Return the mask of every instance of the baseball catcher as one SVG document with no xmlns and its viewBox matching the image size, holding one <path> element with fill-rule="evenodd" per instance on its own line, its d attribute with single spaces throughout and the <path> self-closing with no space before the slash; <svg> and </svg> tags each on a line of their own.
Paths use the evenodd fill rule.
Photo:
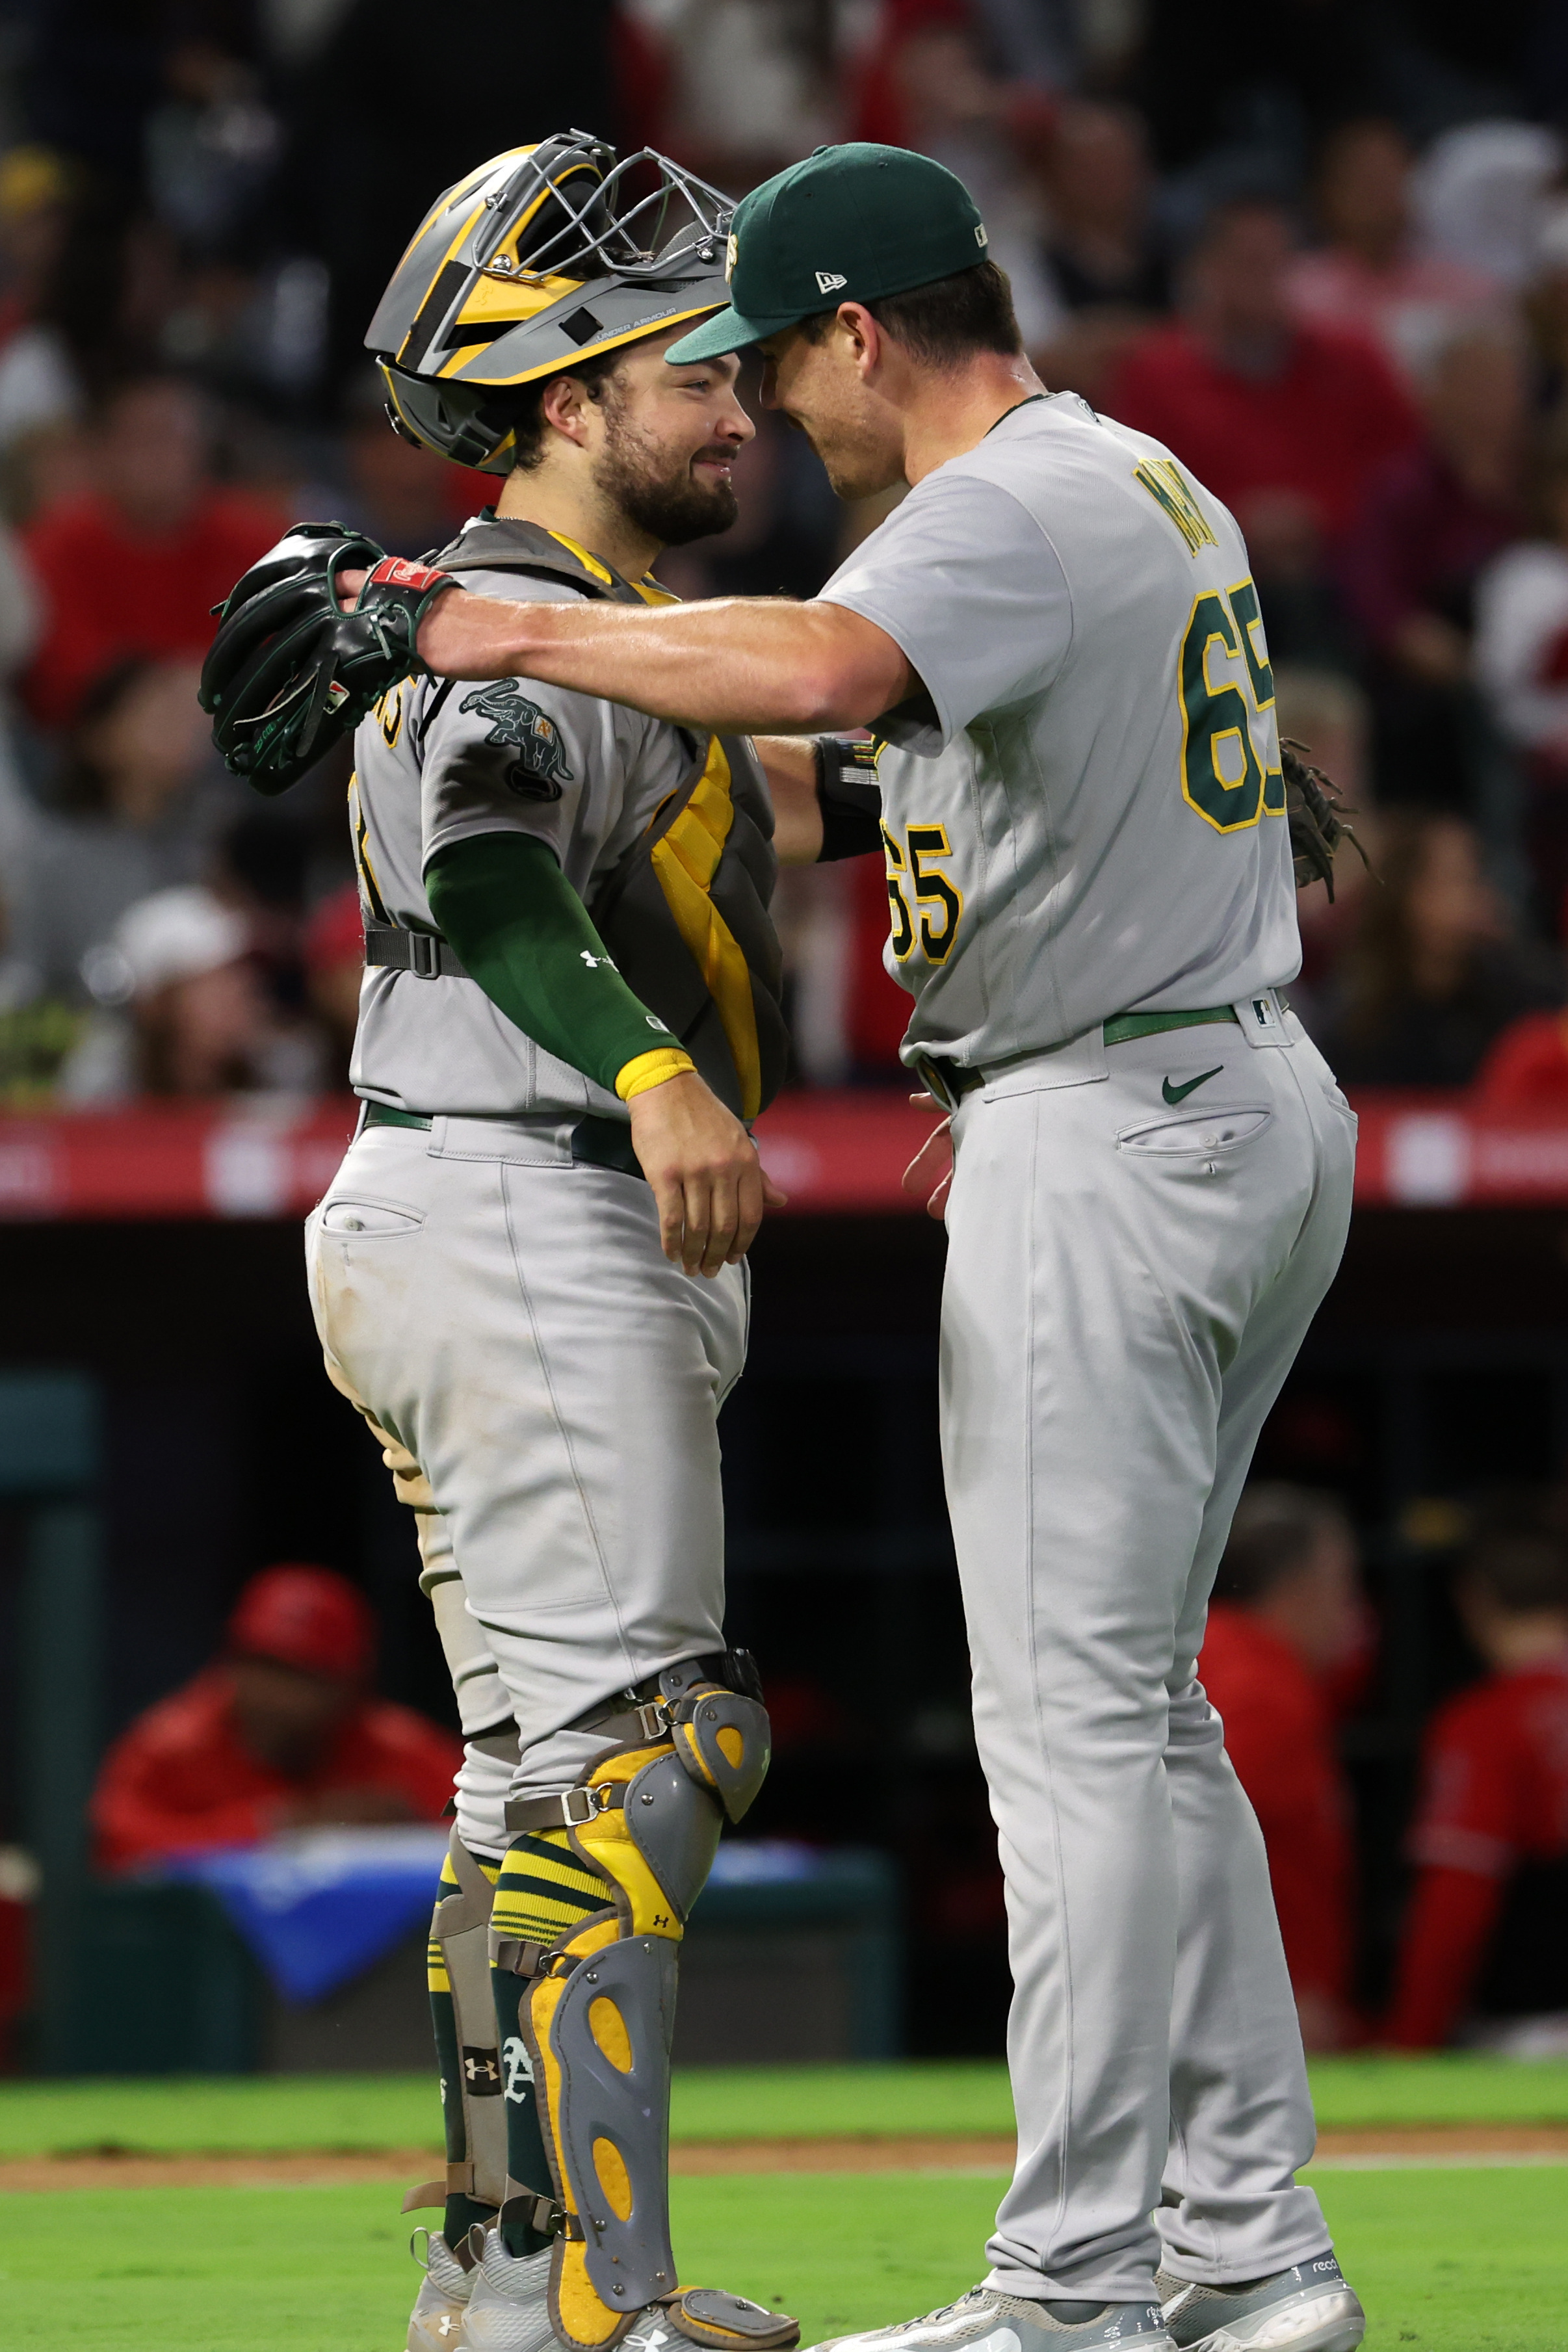
<svg viewBox="0 0 1568 2352">
<path fill-rule="evenodd" d="M 357 1138 L 307 1232 L 311 1295 L 331 1377 L 367 1417 L 419 1528 L 423 1570 L 457 1688 L 467 1745 L 448 1860 L 431 1926 L 430 1985 L 446 2116 L 447 2174 L 409 2199 L 442 2207 L 407 2344 L 602 2352 L 635 2332 L 738 2352 L 793 2345 L 796 2324 L 735 2295 L 682 2285 L 668 2239 L 667 2109 L 679 1944 L 726 1820 L 743 1816 L 769 1764 L 768 1720 L 750 1656 L 725 1647 L 716 1415 L 745 1354 L 747 1245 L 769 1195 L 746 1125 L 777 1089 L 784 1066 L 770 805 L 757 753 L 745 739 L 643 719 L 606 701 L 500 678 L 472 688 L 432 682 L 416 652 L 422 614 L 468 579 L 497 598 L 638 608 L 669 600 L 647 572 L 660 548 L 731 522 L 731 459 L 751 436 L 730 360 L 671 369 L 668 343 L 724 302 L 725 200 L 671 163 L 570 133 L 496 158 L 442 196 L 416 233 L 369 329 L 395 428 L 450 459 L 496 474 L 500 496 L 430 566 L 399 562 L 336 524 L 300 523 L 232 593 L 204 674 L 203 698 L 228 763 L 264 793 L 282 792 L 341 737 L 356 734 L 351 814 L 368 950 L 353 1080 L 363 1106 Z M 337 594 L 348 571 L 369 574 L 348 613 Z"/>
</svg>

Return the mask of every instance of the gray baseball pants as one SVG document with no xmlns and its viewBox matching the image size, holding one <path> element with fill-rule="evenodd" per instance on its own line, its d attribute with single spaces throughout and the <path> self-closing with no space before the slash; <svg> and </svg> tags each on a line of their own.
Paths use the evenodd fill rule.
<svg viewBox="0 0 1568 2352">
<path fill-rule="evenodd" d="M 1160 2258 L 1184 2278 L 1215 2284 L 1268 2274 L 1325 2250 L 1330 2239 L 1315 2195 L 1292 2181 L 1315 2138 L 1305 2068 L 1260 1834 L 1194 1670 L 1213 1579 L 1258 1433 L 1341 1258 L 1352 1196 L 1354 1121 L 1320 1054 L 1289 1016 L 1279 1045 L 1256 1046 L 1237 1026 L 1199 1026 L 1106 1048 L 1096 1037 L 1018 1067 L 964 1098 L 957 1113 L 942 1329 L 943 1462 L 972 1649 L 976 1728 L 1004 1863 L 1015 1988 L 1007 2045 L 1019 2132 L 1018 2163 L 989 2247 L 992 2284 L 1023 2296 L 1144 2301 Z"/>
<path fill-rule="evenodd" d="M 373 1127 L 356 1138 L 306 1230 L 310 1296 L 330 1374 L 376 1430 L 400 1491 L 419 1515 L 425 1575 L 469 1732 L 510 1711 L 521 1753 L 469 1738 L 458 1789 L 458 1832 L 473 1852 L 503 1851 L 505 1798 L 549 1794 L 574 1785 L 614 1743 L 565 1727 L 616 1692 L 683 1659 L 722 1647 L 723 1547 L 717 1412 L 744 1363 L 749 1297 L 746 1269 L 729 1266 L 711 1281 L 685 1276 L 663 1256 L 651 1190 L 637 1178 L 572 1161 L 566 1129 L 546 1119 L 436 1118 L 430 1131 Z"/>
</svg>

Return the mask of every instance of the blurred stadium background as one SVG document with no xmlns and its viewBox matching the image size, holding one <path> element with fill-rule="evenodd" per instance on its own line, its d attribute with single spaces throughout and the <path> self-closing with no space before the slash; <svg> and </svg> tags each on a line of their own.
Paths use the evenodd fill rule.
<svg viewBox="0 0 1568 2352">
<path fill-rule="evenodd" d="M 265 808 L 215 763 L 193 694 L 213 603 L 293 516 L 340 515 L 404 555 L 439 546 L 490 491 L 385 428 L 360 337 L 421 207 L 477 159 L 568 123 L 664 149 L 737 194 L 822 141 L 867 136 L 938 155 L 980 198 L 1042 377 L 1160 436 L 1235 509 L 1250 540 L 1278 677 L 1280 720 L 1348 790 L 1382 879 L 1306 900 L 1300 1010 L 1362 1110 L 1361 1205 L 1343 1273 L 1267 1432 L 1205 1667 L 1267 1830 L 1308 2041 L 1322 2053 L 1467 2044 L 1536 2068 L 1458 2059 L 1441 2077 L 1328 2056 L 1325 2117 L 1362 2128 L 1498 2127 L 1505 2151 L 1563 2155 L 1568 1990 L 1568 9 L 1560 0 L 1287 0 L 1224 19 L 1187 0 L 497 0 L 481 21 L 396 0 L 0 0 L 0 2179 L 75 2147 L 401 2148 L 430 2126 L 310 2105 L 230 2127 L 178 2093 L 179 2127 L 21 2076 L 342 2075 L 427 2067 L 418 1945 L 452 1710 L 407 1532 L 363 1428 L 320 1372 L 298 1234 L 351 1129 L 346 1070 L 362 949 L 338 763 Z M 936 1461 L 934 1339 L 942 1237 L 898 1184 L 925 1123 L 904 1101 L 881 877 L 852 864 L 785 878 L 795 1081 L 761 1131 L 792 1202 L 758 1241 L 752 1368 L 726 1414 L 731 1637 L 759 1654 L 776 1730 L 773 1773 L 698 1912 L 678 2057 L 704 2063 L 994 2060 L 1007 1994 L 1001 1881 L 967 1717 L 966 1658 Z M 880 513 L 838 508 L 807 447 L 767 418 L 737 470 L 740 525 L 660 564 L 680 594 L 811 593 Z M 689 2137 L 1007 2133 L 998 2071 L 973 2108 L 947 2073 L 870 2075 L 801 2111 L 735 2076 Z M 1424 2210 L 1428 2233 L 1462 2204 L 1494 2247 L 1544 2243 L 1546 2195 L 1464 2174 Z M 257 1659 L 321 1702 L 304 1746 L 217 1718 Z M 1546 2347 L 1568 2283 L 1541 2269 L 1537 2317 L 1486 2336 L 1462 2294 L 1423 2342 Z M 897 2264 L 894 2183 L 856 2206 L 900 2308 L 965 2279 Z M 252 1580 L 284 1562 L 318 1570 L 310 1626 L 279 1633 Z M 1408 2215 L 1390 2184 L 1364 2255 L 1403 2293 Z M 316 2221 L 386 2236 L 384 2193 L 339 2184 Z M 690 2228 L 721 2233 L 797 2212 L 776 2186 L 752 2207 L 690 2206 Z M 117 2247 L 138 2225 L 83 2175 L 76 2206 Z M 841 1792 L 852 1780 L 879 1835 L 849 1845 Z M 835 2283 L 816 2319 L 888 2317 Z M 142 2341 L 113 2313 L 71 2341 Z M 833 2233 L 826 2190 L 800 2227 Z"/>
</svg>

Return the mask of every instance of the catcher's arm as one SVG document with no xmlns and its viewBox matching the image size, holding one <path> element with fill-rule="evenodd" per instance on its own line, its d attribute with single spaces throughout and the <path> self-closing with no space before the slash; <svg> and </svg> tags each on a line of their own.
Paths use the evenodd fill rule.
<svg viewBox="0 0 1568 2352">
<path fill-rule="evenodd" d="M 775 814 L 774 847 L 782 864 L 804 865 L 882 852 L 881 802 L 874 747 L 868 740 L 849 741 L 837 737 L 763 736 L 753 740 L 768 781 Z"/>
<path fill-rule="evenodd" d="M 1342 842 L 1348 841 L 1370 871 L 1370 859 L 1348 819 L 1351 814 L 1332 782 L 1308 761 L 1308 747 L 1290 739 L 1280 739 L 1281 765 L 1286 787 L 1287 812 L 1297 888 L 1301 890 L 1321 878 L 1331 902 L 1334 897 L 1333 858 Z"/>
</svg>

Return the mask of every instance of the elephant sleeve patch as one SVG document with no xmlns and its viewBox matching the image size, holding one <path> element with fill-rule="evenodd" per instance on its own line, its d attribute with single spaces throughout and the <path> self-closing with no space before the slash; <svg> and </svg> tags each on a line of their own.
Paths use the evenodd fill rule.
<svg viewBox="0 0 1568 2352">
<path fill-rule="evenodd" d="M 462 714 L 473 713 L 490 725 L 486 743 L 516 751 L 517 757 L 509 764 L 502 778 L 509 790 L 521 798 L 537 802 L 559 801 L 563 787 L 576 781 L 565 757 L 562 736 L 556 722 L 522 693 L 515 678 L 485 684 L 466 696 L 459 706 Z"/>
</svg>

